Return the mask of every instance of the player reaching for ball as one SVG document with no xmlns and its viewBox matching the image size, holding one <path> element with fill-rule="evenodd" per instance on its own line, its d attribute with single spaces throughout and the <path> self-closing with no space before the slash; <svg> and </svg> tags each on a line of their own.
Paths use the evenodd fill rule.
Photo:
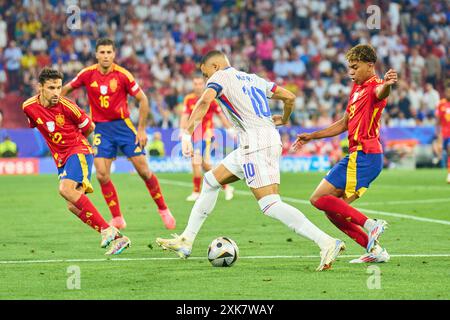
<svg viewBox="0 0 450 320">
<path fill-rule="evenodd" d="M 193 147 L 191 139 L 195 124 L 199 123 L 205 115 L 212 101 L 217 98 L 238 132 L 239 147 L 228 155 L 219 165 L 204 175 L 202 190 L 192 209 L 187 226 L 182 234 L 171 239 L 156 238 L 156 243 L 166 249 L 174 251 L 182 258 L 187 258 L 191 253 L 193 243 L 203 223 L 215 206 L 219 191 L 224 184 L 231 183 L 244 179 L 254 195 L 262 212 L 266 215 L 280 221 L 298 234 L 315 242 L 320 248 L 321 261 L 317 269 L 319 271 L 329 269 L 341 251 L 345 249 L 343 241 L 331 237 L 314 225 L 297 209 L 282 201 L 278 191 L 280 182 L 279 162 L 281 154 L 281 139 L 276 127 L 286 124 L 294 107 L 295 95 L 285 89 L 263 79 L 256 75 L 238 71 L 231 66 L 225 54 L 215 50 L 206 54 L 202 59 L 200 66 L 203 75 L 209 80 L 188 121 L 182 140 L 182 151 L 185 156 L 193 156 Z M 284 101 L 284 115 L 271 115 L 268 98 Z"/>
<path fill-rule="evenodd" d="M 119 254 L 130 245 L 130 240 L 119 232 L 114 226 L 110 226 L 103 218 L 96 208 L 85 194 L 93 192 L 90 178 L 93 160 L 93 151 L 86 137 L 94 130 L 95 126 L 87 114 L 73 102 L 60 96 L 62 84 L 63 75 L 56 70 L 44 68 L 39 75 L 39 94 L 30 98 L 23 103 L 22 108 L 29 121 L 30 127 L 37 128 L 46 141 L 57 167 L 60 181 L 59 188 L 59 193 L 67 202 L 69 210 L 85 223 L 102 234 L 101 247 L 105 248 L 111 246 L 105 254 Z"/>
<path fill-rule="evenodd" d="M 379 135 L 381 114 L 386 105 L 391 88 L 397 81 L 397 73 L 391 69 L 385 73 L 384 81 L 377 77 L 375 70 L 375 65 L 377 58 L 375 50 L 369 45 L 357 45 L 349 50 L 346 55 L 348 63 L 348 73 L 354 84 L 349 99 L 346 111 L 343 118 L 323 130 L 298 135 L 293 147 L 297 149 L 312 140 L 335 136 L 348 131 L 349 147 L 349 155 L 335 165 L 317 187 L 310 199 L 311 203 L 320 210 L 324 211 L 328 219 L 337 227 L 368 251 L 359 258 L 349 262 L 354 263 L 387 262 L 390 258 L 386 250 L 379 245 L 378 239 L 387 227 L 386 221 L 369 218 L 349 204 L 361 197 L 370 185 L 380 173 L 383 167 L 383 155 Z M 367 234 L 363 229 L 367 230 Z"/>
</svg>

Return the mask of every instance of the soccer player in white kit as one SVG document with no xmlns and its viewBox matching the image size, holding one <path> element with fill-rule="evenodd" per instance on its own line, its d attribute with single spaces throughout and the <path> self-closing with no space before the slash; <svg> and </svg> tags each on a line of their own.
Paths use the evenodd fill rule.
<svg viewBox="0 0 450 320">
<path fill-rule="evenodd" d="M 217 98 L 238 132 L 239 147 L 228 155 L 217 167 L 205 173 L 201 193 L 192 209 L 187 226 L 182 234 L 170 239 L 157 238 L 155 242 L 163 248 L 174 251 L 182 258 L 187 258 L 191 253 L 193 243 L 204 221 L 214 208 L 222 185 L 245 179 L 264 214 L 280 221 L 298 234 L 315 242 L 320 248 L 321 261 L 316 271 L 329 269 L 332 263 L 345 248 L 344 242 L 329 236 L 313 224 L 297 209 L 282 201 L 278 191 L 280 181 L 279 162 L 281 154 L 281 139 L 276 127 L 287 123 L 294 106 L 295 95 L 285 89 L 263 79 L 254 74 L 248 74 L 232 68 L 226 55 L 220 51 L 213 50 L 204 56 L 199 66 L 207 81 L 206 88 L 197 103 L 190 117 L 182 139 L 182 151 L 185 156 L 193 156 L 192 134 L 196 125 L 200 123 L 213 100 Z M 267 98 L 284 101 L 284 115 L 271 115 Z"/>
</svg>

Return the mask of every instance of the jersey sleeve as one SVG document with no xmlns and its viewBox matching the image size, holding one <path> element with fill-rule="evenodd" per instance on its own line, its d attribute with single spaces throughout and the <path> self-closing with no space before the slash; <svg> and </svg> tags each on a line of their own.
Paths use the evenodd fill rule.
<svg viewBox="0 0 450 320">
<path fill-rule="evenodd" d="M 86 80 L 88 75 L 88 71 L 84 69 L 80 71 L 74 79 L 69 83 L 72 88 L 75 89 L 79 88 L 80 87 L 85 86 Z"/>
<path fill-rule="evenodd" d="M 127 72 L 122 75 L 124 75 L 123 79 L 124 77 L 125 88 L 128 94 L 129 94 L 132 96 L 136 96 L 139 92 L 141 90 L 139 86 L 130 72 L 126 71 Z"/>
<path fill-rule="evenodd" d="M 83 132 L 87 131 L 90 128 L 91 120 L 84 110 L 82 109 L 76 104 L 68 100 L 64 100 L 64 104 L 66 107 L 66 111 L 72 121 L 77 125 L 79 129 Z"/>
<path fill-rule="evenodd" d="M 216 91 L 216 97 L 220 97 L 222 94 L 223 89 L 225 81 L 225 76 L 223 72 L 222 71 L 218 71 L 212 75 L 208 80 L 206 86 L 208 88 L 210 88 Z"/>
<path fill-rule="evenodd" d="M 379 100 L 377 96 L 376 97 L 376 92 L 377 88 L 383 85 L 384 84 L 384 80 L 380 79 L 376 79 L 376 81 L 374 85 L 372 86 L 371 87 L 373 91 L 372 93 L 377 101 L 378 100 Z"/>
<path fill-rule="evenodd" d="M 23 112 L 24 112 L 27 118 L 28 122 L 30 128 L 34 128 L 38 125 L 37 124 L 28 108 L 23 108 Z"/>
<path fill-rule="evenodd" d="M 276 83 L 268 81 L 258 76 L 256 76 L 259 82 L 260 89 L 264 89 L 266 96 L 266 97 L 270 99 L 276 91 L 277 87 Z"/>
</svg>

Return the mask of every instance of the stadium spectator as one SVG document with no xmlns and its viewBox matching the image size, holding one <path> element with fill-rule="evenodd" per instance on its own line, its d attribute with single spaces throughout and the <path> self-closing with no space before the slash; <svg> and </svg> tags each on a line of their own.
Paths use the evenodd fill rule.
<svg viewBox="0 0 450 320">
<path fill-rule="evenodd" d="M 8 79 L 8 86 L 11 91 L 15 91 L 19 89 L 20 81 L 20 63 L 22 56 L 22 52 L 21 48 L 16 46 L 16 42 L 14 41 L 10 41 L 9 45 L 4 52 L 4 57 Z"/>
<path fill-rule="evenodd" d="M 149 155 L 149 156 L 154 157 L 161 157 L 165 156 L 165 150 L 164 143 L 162 140 L 161 132 L 154 132 L 151 141 L 146 148 Z"/>
<path fill-rule="evenodd" d="M 3 99 L 5 95 L 5 93 L 7 78 L 3 61 L 3 50 L 4 49 L 0 48 L 0 99 Z"/>
<path fill-rule="evenodd" d="M 3 141 L 0 144 L 0 158 L 8 158 L 17 157 L 18 152 L 17 145 L 16 143 L 11 140 L 9 136 L 5 136 Z"/>
<path fill-rule="evenodd" d="M 360 0 L 333 1 L 280 0 L 246 1 L 242 4 L 231 1 L 199 1 L 177 2 L 162 0 L 132 0 L 109 5 L 100 1 L 87 1 L 80 5 L 82 21 L 81 31 L 66 28 L 65 4 L 52 1 L 36 6 L 35 1 L 18 2 L 8 1 L 3 3 L 0 18 L 0 98 L 4 90 L 29 90 L 29 77 L 24 66 L 10 68 L 14 61 L 9 50 L 7 60 L 5 54 L 7 42 L 16 41 L 18 50 L 14 49 L 15 57 L 31 48 L 37 60 L 38 69 L 54 64 L 70 77 L 74 77 L 78 70 L 73 67 L 65 68 L 64 64 L 72 64 L 72 46 L 82 66 L 94 63 L 94 43 L 99 34 L 113 37 L 119 49 L 117 60 L 133 72 L 146 93 L 151 87 L 164 96 L 173 93 L 169 88 L 175 88 L 176 96 L 183 96 L 190 91 L 189 84 L 180 85 L 206 52 L 216 48 L 228 53 L 233 65 L 244 71 L 256 72 L 273 80 L 281 78 L 280 84 L 287 84 L 297 95 L 306 89 L 304 97 L 305 116 L 295 110 L 292 123 L 314 125 L 318 104 L 328 108 L 329 100 L 323 101 L 322 96 L 310 94 L 320 79 L 325 85 L 324 97 L 328 91 L 332 98 L 330 118 L 339 102 L 345 102 L 349 87 L 343 54 L 349 47 L 358 43 L 371 43 L 377 50 L 380 62 L 376 66 L 379 76 L 392 67 L 399 72 L 400 80 L 407 82 L 405 86 L 397 88 L 399 99 L 402 91 L 406 91 L 410 104 L 410 112 L 403 110 L 406 117 L 420 117 L 426 83 L 431 83 L 434 89 L 442 93 L 448 80 L 449 46 L 448 2 L 441 0 L 427 6 L 423 1 L 410 1 L 402 0 L 379 4 L 390 19 L 382 19 L 382 30 L 368 30 L 366 26 L 367 15 Z M 2 88 L 2 63 L 8 78 L 8 88 Z M 417 122 L 432 121 L 426 115 Z M 172 104 L 170 110 L 172 118 L 176 108 Z M 397 114 L 388 115 L 395 118 Z M 2 46 L 4 58 L 2 62 Z"/>
<path fill-rule="evenodd" d="M 426 109 L 427 114 L 434 114 L 440 99 L 438 91 L 434 89 L 431 83 L 427 83 L 425 86 L 425 92 L 423 98 L 423 103 Z"/>
<path fill-rule="evenodd" d="M 0 49 L 4 49 L 6 46 L 8 37 L 7 34 L 7 24 L 5 20 L 4 21 L 3 16 L 4 15 L 0 14 Z"/>
</svg>

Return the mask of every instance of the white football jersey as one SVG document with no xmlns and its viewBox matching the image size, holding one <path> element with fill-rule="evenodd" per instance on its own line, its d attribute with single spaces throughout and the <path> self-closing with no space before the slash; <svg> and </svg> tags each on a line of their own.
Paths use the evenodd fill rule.
<svg viewBox="0 0 450 320">
<path fill-rule="evenodd" d="M 281 144 L 280 136 L 273 122 L 271 112 L 268 101 L 272 96 L 276 88 L 276 84 L 265 80 L 255 74 L 250 74 L 236 70 L 235 68 L 230 67 L 215 72 L 207 82 L 207 87 L 214 89 L 217 93 L 217 98 L 222 108 L 229 117 L 238 132 L 240 149 L 245 153 L 248 153 L 275 145 Z"/>
</svg>

